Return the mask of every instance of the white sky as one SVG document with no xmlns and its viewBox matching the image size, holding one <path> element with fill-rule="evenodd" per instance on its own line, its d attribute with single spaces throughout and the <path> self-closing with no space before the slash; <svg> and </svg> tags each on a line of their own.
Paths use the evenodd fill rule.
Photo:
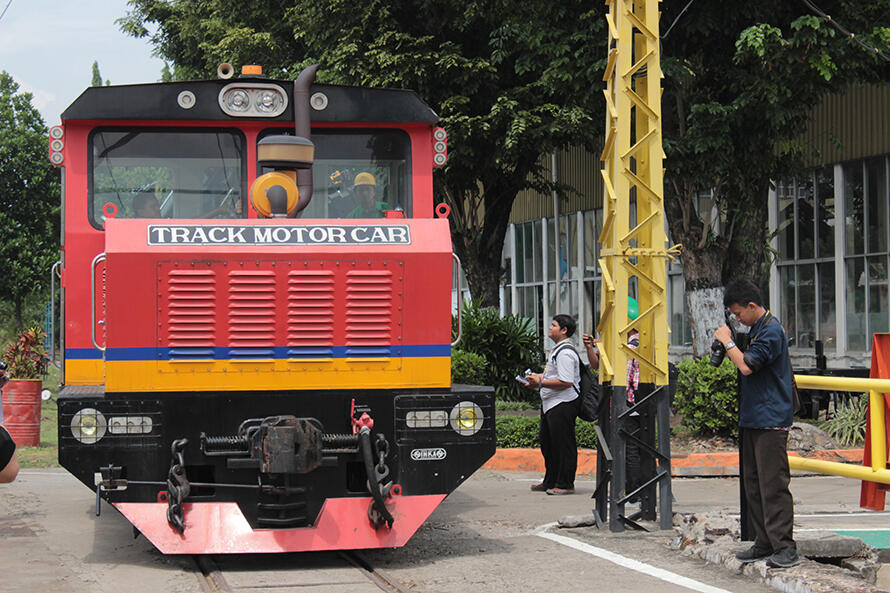
<svg viewBox="0 0 890 593">
<path fill-rule="evenodd" d="M 0 69 L 9 72 L 24 91 L 33 93 L 32 104 L 39 109 L 48 127 L 60 123 L 60 114 L 92 82 L 92 62 L 98 61 L 101 77 L 113 84 L 147 83 L 159 80 L 163 61 L 152 56 L 148 40 L 126 36 L 114 22 L 128 11 L 126 0 L 10 0 L 0 0 L 0 14 L 9 2 L 5 15 L 0 20 Z"/>
</svg>

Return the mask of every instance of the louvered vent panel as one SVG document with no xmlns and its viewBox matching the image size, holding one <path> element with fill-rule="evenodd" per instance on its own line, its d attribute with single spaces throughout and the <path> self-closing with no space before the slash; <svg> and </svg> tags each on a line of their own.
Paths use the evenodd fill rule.
<svg viewBox="0 0 890 593">
<path fill-rule="evenodd" d="M 364 270 L 347 272 L 347 299 L 346 338 L 347 356 L 392 356 L 393 316 L 393 282 L 392 273 L 388 270 Z"/>
<path fill-rule="evenodd" d="M 166 312 L 165 332 L 161 343 L 169 348 L 170 359 L 212 358 L 216 341 L 216 273 L 212 270 L 180 269 L 170 269 L 167 274 L 166 299 L 166 311 L 162 311 L 161 319 Z"/>
<path fill-rule="evenodd" d="M 275 274 L 273 270 L 237 270 L 229 272 L 228 330 L 229 334 L 229 357 L 234 358 L 274 358 L 275 334 Z"/>
<path fill-rule="evenodd" d="M 294 270 L 288 274 L 288 333 L 287 337 L 288 355 L 292 357 L 333 357 L 335 281 L 334 272 L 326 270 Z"/>
</svg>

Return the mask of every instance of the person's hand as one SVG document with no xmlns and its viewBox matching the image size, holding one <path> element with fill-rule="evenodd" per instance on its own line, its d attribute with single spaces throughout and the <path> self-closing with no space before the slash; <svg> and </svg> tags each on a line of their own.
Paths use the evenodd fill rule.
<svg viewBox="0 0 890 593">
<path fill-rule="evenodd" d="M 585 346 L 589 348 L 596 348 L 600 340 L 588 334 L 582 334 L 582 340 Z"/>
<path fill-rule="evenodd" d="M 536 373 L 532 373 L 526 376 L 526 378 L 529 382 L 529 387 L 540 387 L 542 379 L 542 374 Z"/>
<path fill-rule="evenodd" d="M 732 339 L 732 334 L 731 330 L 726 324 L 716 330 L 715 334 L 715 338 L 723 344 L 725 344 Z"/>
</svg>

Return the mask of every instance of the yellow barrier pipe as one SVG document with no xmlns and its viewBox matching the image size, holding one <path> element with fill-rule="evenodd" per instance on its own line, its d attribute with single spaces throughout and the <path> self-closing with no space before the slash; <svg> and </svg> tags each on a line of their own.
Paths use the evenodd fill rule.
<svg viewBox="0 0 890 593">
<path fill-rule="evenodd" d="M 865 466 L 848 464 L 803 458 L 794 456 L 789 456 L 789 466 L 793 469 L 840 476 L 866 481 L 890 484 L 890 470 L 882 469 L 876 471 L 871 468 Z"/>
<path fill-rule="evenodd" d="M 795 380 L 799 388 L 808 389 L 839 391 L 860 391 L 864 392 L 875 391 L 882 393 L 890 393 L 890 379 L 837 377 L 802 375 L 795 375 Z"/>
<path fill-rule="evenodd" d="M 869 394 L 869 413 L 871 446 L 870 450 L 871 456 L 871 466 L 874 471 L 886 470 L 886 459 L 887 461 L 884 405 L 884 395 L 872 389 Z"/>
</svg>

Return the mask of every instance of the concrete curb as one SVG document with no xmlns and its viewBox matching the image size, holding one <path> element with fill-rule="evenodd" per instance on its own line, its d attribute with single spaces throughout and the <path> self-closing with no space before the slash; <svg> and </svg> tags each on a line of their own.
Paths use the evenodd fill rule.
<svg viewBox="0 0 890 593">
<path fill-rule="evenodd" d="M 671 458 L 671 474 L 676 477 L 719 477 L 738 476 L 739 472 L 738 452 L 712 452 L 710 453 L 696 453 L 683 457 Z M 488 469 L 512 471 L 544 472 L 544 462 L 539 449 L 523 448 L 497 449 L 495 454 L 483 467 Z M 789 455 L 822 460 L 857 464 L 861 464 L 863 459 L 863 449 L 837 449 L 806 452 L 790 452 Z M 595 474 L 597 450 L 579 449 L 577 474 Z"/>
</svg>

